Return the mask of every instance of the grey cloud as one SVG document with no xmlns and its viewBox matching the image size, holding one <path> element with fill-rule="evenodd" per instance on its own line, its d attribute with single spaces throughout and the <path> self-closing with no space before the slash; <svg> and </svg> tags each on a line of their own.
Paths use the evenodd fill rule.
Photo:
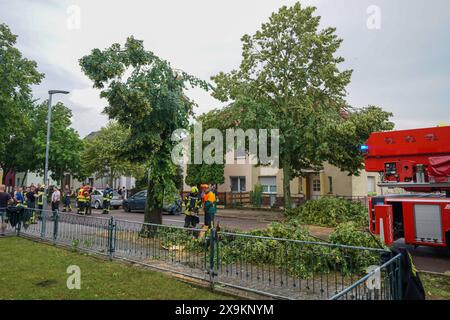
<svg viewBox="0 0 450 320">
<path fill-rule="evenodd" d="M 41 71 L 46 73 L 46 78 L 41 85 L 34 88 L 35 95 L 45 100 L 47 89 L 56 87 L 71 90 L 87 90 L 92 84 L 81 72 L 75 61 L 95 47 L 104 48 L 114 42 L 122 43 L 129 34 L 144 40 L 146 48 L 171 61 L 172 65 L 207 80 L 219 71 L 229 71 L 238 67 L 241 57 L 240 37 L 246 33 L 254 33 L 270 14 L 284 4 L 291 4 L 296 1 L 265 0 L 228 1 L 210 0 L 186 1 L 88 1 L 84 0 L 60 1 L 2 0 L 0 4 L 0 20 L 6 22 L 19 37 L 19 46 L 26 56 L 37 61 Z M 444 120 L 450 125 L 449 97 L 450 61 L 450 34 L 447 29 L 450 18 L 450 2 L 446 0 L 425 1 L 391 0 L 310 0 L 301 3 L 317 5 L 317 13 L 322 16 L 321 26 L 336 26 L 338 35 L 344 40 L 340 53 L 346 60 L 342 67 L 354 69 L 352 82 L 348 89 L 348 101 L 353 105 L 359 107 L 371 104 L 379 105 L 395 113 L 394 119 L 398 127 L 433 125 Z M 74 111 L 74 127 L 84 135 L 101 127 L 108 120 L 101 113 L 103 105 L 96 99 L 76 100 L 61 97 Z M 65 30 L 66 7 L 72 3 L 81 6 L 81 29 L 73 32 Z M 380 30 L 369 30 L 366 26 L 367 15 L 366 10 L 369 5 L 380 6 L 382 23 Z M 198 114 L 221 105 L 206 93 L 195 91 L 188 94 L 199 102 Z"/>
</svg>

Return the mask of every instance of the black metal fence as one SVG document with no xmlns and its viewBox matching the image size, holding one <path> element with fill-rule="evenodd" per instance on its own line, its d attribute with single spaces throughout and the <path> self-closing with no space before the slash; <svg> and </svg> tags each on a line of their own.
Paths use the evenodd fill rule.
<svg viewBox="0 0 450 320">
<path fill-rule="evenodd" d="M 8 223 L 7 230 L 21 236 L 41 239 L 80 250 L 89 251 L 115 258 L 123 259 L 194 278 L 208 281 L 212 286 L 225 285 L 278 298 L 295 299 L 397 299 L 401 297 L 398 284 L 400 270 L 399 257 L 393 257 L 391 252 L 384 250 L 307 241 L 302 241 L 210 230 L 184 228 L 175 226 L 150 224 L 102 217 L 84 216 L 74 214 L 35 210 L 36 219 L 33 224 L 26 221 L 12 225 L 11 216 L 0 210 L 3 223 Z M 373 285 L 373 277 L 378 277 Z"/>
<path fill-rule="evenodd" d="M 397 300 L 402 297 L 401 286 L 401 254 L 398 254 L 392 258 L 381 266 L 375 268 L 363 277 L 350 286 L 333 296 L 330 300 Z"/>
</svg>

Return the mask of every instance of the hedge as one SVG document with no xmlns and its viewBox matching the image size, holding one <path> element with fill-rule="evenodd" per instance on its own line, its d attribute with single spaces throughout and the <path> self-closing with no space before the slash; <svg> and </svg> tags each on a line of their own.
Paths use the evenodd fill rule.
<svg viewBox="0 0 450 320">
<path fill-rule="evenodd" d="M 353 221 L 355 223 L 359 226 L 367 226 L 368 216 L 367 208 L 362 204 L 349 201 L 345 199 L 333 197 L 325 197 L 318 199 L 309 201 L 302 205 L 296 208 L 285 211 L 289 220 L 296 220 L 302 224 L 314 225 L 328 227 L 335 227 L 342 223 Z"/>
</svg>

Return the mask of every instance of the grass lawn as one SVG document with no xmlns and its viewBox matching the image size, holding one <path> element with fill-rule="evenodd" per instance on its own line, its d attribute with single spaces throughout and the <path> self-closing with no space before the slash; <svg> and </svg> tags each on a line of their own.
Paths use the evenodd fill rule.
<svg viewBox="0 0 450 320">
<path fill-rule="evenodd" d="M 420 277 L 422 281 L 426 294 L 426 299 L 433 300 L 450 300 L 450 276 L 446 275 L 437 275 L 425 273 L 420 273 Z"/>
<path fill-rule="evenodd" d="M 116 261 L 111 262 L 78 252 L 74 252 L 16 237 L 0 238 L 0 299 L 156 299 L 230 299 L 230 297 L 187 284 L 162 273 Z M 81 268 L 81 289 L 68 290 L 66 283 L 67 279 L 70 275 L 66 273 L 67 267 L 74 264 Z"/>
</svg>

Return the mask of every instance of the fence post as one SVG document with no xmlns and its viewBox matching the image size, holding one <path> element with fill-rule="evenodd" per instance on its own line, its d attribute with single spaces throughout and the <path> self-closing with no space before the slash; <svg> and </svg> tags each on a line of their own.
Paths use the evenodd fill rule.
<svg viewBox="0 0 450 320">
<path fill-rule="evenodd" d="M 209 273 L 210 283 L 211 289 L 214 289 L 214 278 L 215 274 L 214 267 L 215 245 L 216 241 L 216 230 L 215 228 L 211 228 L 210 231 L 210 250 Z"/>
<path fill-rule="evenodd" d="M 115 234 L 116 224 L 114 218 L 115 217 L 111 217 L 108 223 L 108 242 L 107 247 L 108 253 L 110 260 L 112 260 L 115 249 Z"/>
<path fill-rule="evenodd" d="M 397 289 L 396 291 L 397 295 L 396 300 L 403 300 L 402 293 L 402 257 L 401 255 L 398 259 L 397 277 L 396 281 Z"/>
<path fill-rule="evenodd" d="M 56 245 L 58 235 L 58 231 L 59 215 L 59 211 L 57 208 L 53 213 L 53 244 Z"/>
<path fill-rule="evenodd" d="M 41 213 L 41 239 L 45 239 L 46 227 L 46 211 L 42 210 Z"/>
</svg>

